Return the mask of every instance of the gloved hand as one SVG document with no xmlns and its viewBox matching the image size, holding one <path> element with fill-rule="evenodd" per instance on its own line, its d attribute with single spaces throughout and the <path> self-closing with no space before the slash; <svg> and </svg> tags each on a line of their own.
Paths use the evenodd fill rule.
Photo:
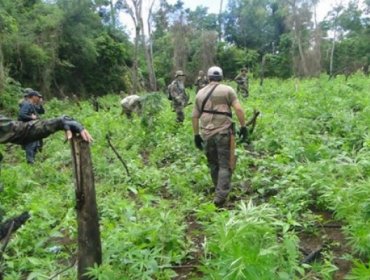
<svg viewBox="0 0 370 280">
<path fill-rule="evenodd" d="M 244 142 L 247 142 L 248 140 L 248 130 L 246 126 L 242 126 L 240 129 L 238 134 L 240 139 Z"/>
<path fill-rule="evenodd" d="M 194 136 L 194 139 L 195 145 L 199 150 L 203 150 L 203 140 L 199 134 L 198 134 Z"/>
<path fill-rule="evenodd" d="M 69 130 L 73 132 L 74 133 L 82 133 L 80 132 L 84 130 L 84 127 L 78 122 L 72 118 L 67 116 L 63 116 L 62 119 L 63 124 L 64 128 L 64 130 Z"/>
</svg>

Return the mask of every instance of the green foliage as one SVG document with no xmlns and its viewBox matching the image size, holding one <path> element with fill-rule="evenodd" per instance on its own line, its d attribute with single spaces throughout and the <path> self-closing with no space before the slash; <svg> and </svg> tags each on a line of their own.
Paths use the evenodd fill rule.
<svg viewBox="0 0 370 280">
<path fill-rule="evenodd" d="M 51 96 L 56 92 L 63 97 L 73 92 L 81 96 L 86 92 L 100 95 L 114 91 L 125 90 L 128 86 L 123 77 L 127 71 L 126 65 L 131 63 L 129 56 L 131 46 L 123 32 L 117 33 L 103 24 L 97 12 L 98 3 L 87 0 L 75 2 L 59 0 L 61 1 L 49 2 L 37 1 L 29 6 L 19 1 L 2 1 L 0 18 L 0 67 L 5 65 L 12 77 L 28 87 L 34 87 L 42 91 L 44 95 Z M 4 62 L 1 58 L 2 51 L 4 55 Z"/>
<path fill-rule="evenodd" d="M 229 79 L 233 79 L 239 72 L 242 67 L 254 67 L 258 62 L 259 57 L 257 52 L 253 50 L 243 50 L 231 45 L 223 44 L 219 44 L 217 52 L 217 59 L 219 63 L 223 70 L 225 78 Z"/>
<path fill-rule="evenodd" d="M 0 112 L 3 114 L 10 116 L 17 117 L 19 109 L 18 105 L 18 101 L 23 98 L 22 89 L 20 84 L 12 79 L 8 77 L 5 78 L 5 83 L 4 88 L 2 92 L 0 92 L 1 99 L 0 100 Z"/>
<path fill-rule="evenodd" d="M 298 232 L 307 231 L 317 234 L 316 224 L 321 221 L 312 209 L 332 211 L 336 219 L 344 222 L 343 231 L 352 249 L 348 257 L 354 260 L 354 267 L 348 277 L 355 279 L 367 279 L 367 265 L 357 259 L 360 254 L 362 259 L 369 258 L 369 179 L 370 171 L 369 152 L 370 142 L 368 127 L 370 98 L 366 93 L 369 83 L 363 76 L 357 75 L 345 83 L 343 76 L 329 82 L 325 76 L 318 79 L 281 81 L 267 78 L 262 88 L 252 82 L 250 99 L 242 102 L 249 117 L 254 106 L 261 111 L 253 137 L 253 150 L 237 147 L 238 163 L 233 178 L 233 188 L 229 198 L 241 201 L 229 205 L 230 209 L 217 211 L 208 190 L 212 184 L 204 155 L 194 148 L 191 124 L 191 105 L 185 108 L 186 119 L 183 125 L 178 125 L 170 104 L 162 93 L 147 93 L 143 95 L 143 114 L 130 120 L 121 114 L 118 95 L 101 96 L 98 101 L 108 109 L 95 112 L 89 102 L 81 101 L 80 108 L 73 102 L 51 99 L 45 105 L 48 116 L 67 114 L 75 117 L 89 129 L 95 140 L 91 147 L 92 153 L 103 249 L 103 266 L 91 268 L 87 274 L 97 279 L 173 279 L 178 271 L 173 267 L 195 263 L 193 279 L 309 279 L 313 278 L 331 279 L 336 269 L 336 256 L 325 250 L 323 260 L 309 265 L 299 264 L 303 257 L 299 250 Z M 70 147 L 63 142 L 63 132 L 45 139 L 43 153 L 37 154 L 35 166 L 29 166 L 24 161 L 24 151 L 17 146 L 3 147 L 4 160 L 0 179 L 4 186 L 0 202 L 7 218 L 27 209 L 31 212 L 32 219 L 14 235 L 4 255 L 6 279 L 38 279 L 50 277 L 70 264 L 75 255 L 77 233 L 74 208 L 75 198 L 71 168 Z M 112 142 L 128 166 L 131 176 L 127 174 L 106 141 L 106 133 L 110 133 Z M 76 279 L 76 271 L 72 268 L 61 275 L 64 279 Z M 245 193 L 244 184 L 250 185 L 249 194 Z M 21 89 L 19 85 L 8 84 L 15 90 Z M 195 92 L 189 91 L 192 102 Z"/>
<path fill-rule="evenodd" d="M 228 2 L 228 8 L 225 14 L 225 26 L 226 40 L 240 47 L 257 49 L 261 49 L 272 44 L 273 42 L 278 43 L 279 38 L 284 31 L 284 18 L 281 11 L 284 8 L 283 1 L 273 1 L 265 0 L 261 1 L 249 0 L 247 1 L 233 0 Z"/>
<path fill-rule="evenodd" d="M 369 279 L 370 275 L 370 268 L 369 263 L 365 264 L 359 261 L 355 261 L 354 266 L 349 276 L 346 277 L 346 279 L 353 280 L 362 280 Z"/>
<path fill-rule="evenodd" d="M 157 125 L 159 125 L 158 121 L 158 117 L 159 113 L 163 110 L 163 103 L 164 95 L 160 93 L 151 93 L 142 97 L 142 125 L 148 132 L 153 130 L 152 129 Z"/>
<path fill-rule="evenodd" d="M 241 202 L 239 211 L 217 216 L 213 222 L 208 228 L 209 239 L 205 245 L 205 256 L 204 265 L 202 268 L 205 274 L 205 279 L 293 279 L 297 268 L 296 263 L 298 255 L 297 248 L 297 238 L 285 234 L 283 243 L 278 243 L 276 237 L 278 228 L 272 225 L 277 222 L 275 210 L 265 205 L 258 207 L 253 206 L 251 202 L 247 205 Z"/>
</svg>

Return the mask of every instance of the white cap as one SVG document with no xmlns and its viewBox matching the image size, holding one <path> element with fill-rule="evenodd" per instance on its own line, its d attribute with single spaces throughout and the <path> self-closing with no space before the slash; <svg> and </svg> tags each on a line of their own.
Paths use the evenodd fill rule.
<svg viewBox="0 0 370 280">
<path fill-rule="evenodd" d="M 217 66 L 213 66 L 209 68 L 207 72 L 208 77 L 223 77 L 223 72 L 221 68 Z"/>
</svg>

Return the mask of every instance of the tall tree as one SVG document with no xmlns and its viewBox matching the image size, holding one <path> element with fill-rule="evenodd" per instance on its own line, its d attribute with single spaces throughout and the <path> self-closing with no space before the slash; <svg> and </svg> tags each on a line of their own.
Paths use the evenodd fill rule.
<svg viewBox="0 0 370 280">
<path fill-rule="evenodd" d="M 225 13 L 225 40 L 231 43 L 235 43 L 239 47 L 258 49 L 266 45 L 272 45 L 273 41 L 277 46 L 280 35 L 284 32 L 284 27 L 283 18 L 281 17 L 282 13 L 279 10 L 284 6 L 279 2 L 268 0 L 229 0 L 227 10 Z"/>
<path fill-rule="evenodd" d="M 149 86 L 150 90 L 155 91 L 157 90 L 156 77 L 154 69 L 153 60 L 153 36 L 152 32 L 153 14 L 153 10 L 155 2 L 155 0 L 152 0 L 148 11 L 147 24 L 147 29 L 148 33 L 145 37 L 143 18 L 141 21 L 142 29 L 143 30 L 142 35 L 142 41 L 146 57 L 148 73 L 149 77 Z"/>
<path fill-rule="evenodd" d="M 126 10 L 129 14 L 133 22 L 135 30 L 134 47 L 133 69 L 132 72 L 132 94 L 136 94 L 138 90 L 138 66 L 139 44 L 142 24 L 140 23 L 142 11 L 142 0 L 130 0 L 125 3 L 125 8 Z"/>
<path fill-rule="evenodd" d="M 183 7 L 183 2 L 179 1 L 173 6 L 173 13 L 171 14 L 173 23 L 170 30 L 172 39 L 172 43 L 174 48 L 173 59 L 173 71 L 181 69 L 185 71 L 187 64 L 187 59 L 189 52 L 189 47 L 190 29 L 186 22 L 186 15 L 185 11 Z"/>
<path fill-rule="evenodd" d="M 297 73 L 306 76 L 310 73 L 307 64 L 306 54 L 305 52 L 308 47 L 309 38 L 308 33 L 309 26 L 313 23 L 311 21 L 310 0 L 286 0 L 290 10 L 289 17 L 287 18 L 293 35 L 294 41 L 294 46 L 298 49 L 299 59 L 296 64 Z"/>
<path fill-rule="evenodd" d="M 322 25 L 324 29 L 328 32 L 330 40 L 330 47 L 327 48 L 330 54 L 327 61 L 330 77 L 332 77 L 339 73 L 345 74 L 347 78 L 352 73 L 362 68 L 366 72 L 366 68 L 368 67 L 370 56 L 370 41 L 369 30 L 370 22 L 366 16 L 366 9 L 362 10 L 357 1 L 350 1 L 347 6 L 339 5 L 335 6 L 328 14 Z"/>
</svg>

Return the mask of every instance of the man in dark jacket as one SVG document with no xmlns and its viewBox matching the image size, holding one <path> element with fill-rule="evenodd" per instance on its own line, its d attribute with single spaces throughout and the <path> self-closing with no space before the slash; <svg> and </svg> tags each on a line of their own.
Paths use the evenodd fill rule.
<svg viewBox="0 0 370 280">
<path fill-rule="evenodd" d="M 27 122 L 38 119 L 40 110 L 39 109 L 40 101 L 42 97 L 37 91 L 28 88 L 27 94 L 24 101 L 20 105 L 19 115 L 18 120 L 25 122 Z M 30 142 L 22 146 L 25 150 L 27 163 L 32 164 L 34 163 L 36 154 L 38 149 L 41 145 L 39 140 Z"/>
</svg>

